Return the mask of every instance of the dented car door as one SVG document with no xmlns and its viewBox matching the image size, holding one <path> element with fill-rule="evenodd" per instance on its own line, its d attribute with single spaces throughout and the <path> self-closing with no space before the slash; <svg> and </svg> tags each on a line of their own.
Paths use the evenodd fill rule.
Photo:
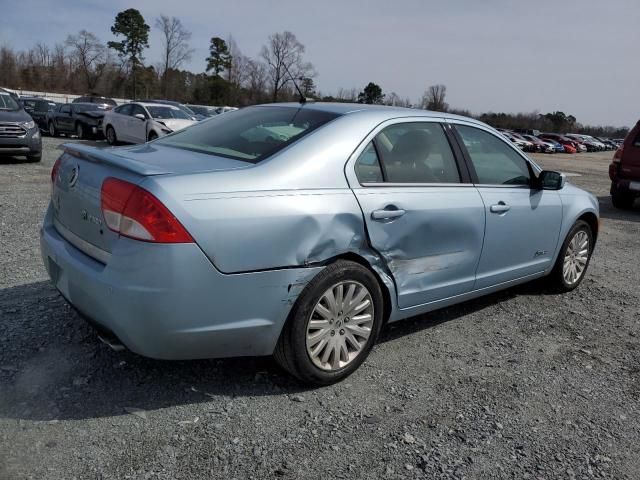
<svg viewBox="0 0 640 480">
<path fill-rule="evenodd" d="M 396 284 L 399 308 L 408 308 L 463 294 L 472 290 L 483 243 L 485 223 L 485 208 L 479 192 L 467 179 L 460 159 L 456 157 L 443 127 L 437 122 L 402 121 L 384 128 L 362 149 L 355 163 L 355 172 L 359 183 L 353 189 L 363 212 L 371 245 L 384 257 Z"/>
</svg>

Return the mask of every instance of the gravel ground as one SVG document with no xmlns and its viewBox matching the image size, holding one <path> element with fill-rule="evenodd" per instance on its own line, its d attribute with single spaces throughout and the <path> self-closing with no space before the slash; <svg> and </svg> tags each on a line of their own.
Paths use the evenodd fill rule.
<svg viewBox="0 0 640 480">
<path fill-rule="evenodd" d="M 63 479 L 356 478 L 625 478 L 640 479 L 640 420 L 638 412 L 640 389 L 640 299 L 639 286 L 640 209 L 624 213 L 613 209 L 608 194 L 607 166 L 612 153 L 538 156 L 545 167 L 580 174 L 569 180 L 599 196 L 604 224 L 588 275 L 580 289 L 565 295 L 551 295 L 539 281 L 387 327 L 366 364 L 346 381 L 327 388 L 305 389 L 286 376 L 268 358 L 175 362 L 153 361 L 125 352 L 116 354 L 98 342 L 94 333 L 74 314 L 48 282 L 39 256 L 38 229 L 49 197 L 49 172 L 63 140 L 44 138 L 45 152 L 41 165 L 0 159 L 0 479 Z"/>
</svg>

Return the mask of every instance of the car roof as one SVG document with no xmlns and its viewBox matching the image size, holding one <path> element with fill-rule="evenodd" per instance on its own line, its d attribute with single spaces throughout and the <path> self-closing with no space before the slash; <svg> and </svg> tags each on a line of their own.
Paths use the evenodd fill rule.
<svg viewBox="0 0 640 480">
<path fill-rule="evenodd" d="M 173 105 L 164 103 L 147 101 L 149 102 L 131 102 L 131 104 L 137 104 L 145 107 L 152 106 L 160 106 L 174 109 L 179 110 L 179 108 Z"/>
<path fill-rule="evenodd" d="M 329 102 L 309 102 L 304 104 L 292 102 L 286 103 L 274 103 L 257 105 L 260 107 L 277 106 L 281 106 L 293 108 L 302 108 L 333 113 L 340 115 L 345 115 L 364 112 L 376 113 L 386 115 L 390 118 L 399 117 L 405 117 L 409 116 L 414 117 L 418 116 L 422 117 L 441 118 L 462 120 L 479 124 L 484 124 L 472 118 L 448 113 L 431 111 L 427 110 L 392 106 L 351 103 Z"/>
</svg>

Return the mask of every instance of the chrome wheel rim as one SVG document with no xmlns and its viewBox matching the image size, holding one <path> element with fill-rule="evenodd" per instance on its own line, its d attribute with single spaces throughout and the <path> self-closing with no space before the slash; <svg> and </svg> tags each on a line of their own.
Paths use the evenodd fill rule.
<svg viewBox="0 0 640 480">
<path fill-rule="evenodd" d="M 54 136 L 55 134 L 55 128 L 52 123 L 50 124 L 49 125 L 49 130 L 50 136 Z"/>
<path fill-rule="evenodd" d="M 566 283 L 570 286 L 578 282 L 586 268 L 589 256 L 589 239 L 588 234 L 584 231 L 580 229 L 573 237 L 569 243 L 565 255 L 563 265 L 563 277 Z"/>
<path fill-rule="evenodd" d="M 336 284 L 325 291 L 316 304 L 307 322 L 306 337 L 306 344 L 307 352 L 314 365 L 322 370 L 331 371 L 341 369 L 353 361 L 361 354 L 368 342 L 372 330 L 374 318 L 374 308 L 372 296 L 366 287 L 359 282 L 351 281 L 345 281 Z"/>
</svg>

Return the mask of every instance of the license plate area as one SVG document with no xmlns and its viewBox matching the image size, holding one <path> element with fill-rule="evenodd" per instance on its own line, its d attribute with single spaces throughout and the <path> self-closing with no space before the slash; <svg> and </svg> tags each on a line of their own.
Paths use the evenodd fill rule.
<svg viewBox="0 0 640 480">
<path fill-rule="evenodd" d="M 631 181 L 629 185 L 629 189 L 635 191 L 640 191 L 640 182 L 635 182 Z"/>
</svg>

